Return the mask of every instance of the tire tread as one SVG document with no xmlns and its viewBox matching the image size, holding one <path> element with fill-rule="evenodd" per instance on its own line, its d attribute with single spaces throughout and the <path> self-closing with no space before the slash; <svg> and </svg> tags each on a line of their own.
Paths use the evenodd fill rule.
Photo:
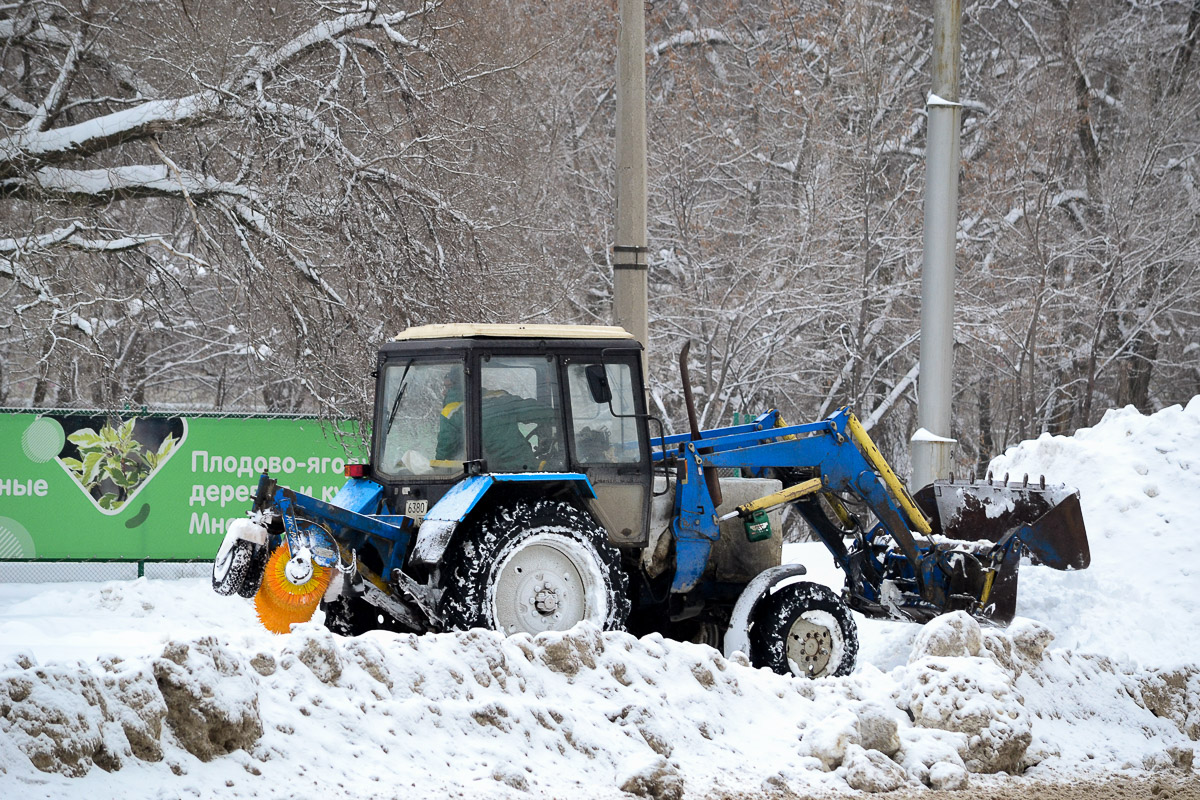
<svg viewBox="0 0 1200 800">
<path fill-rule="evenodd" d="M 233 545 L 229 553 L 230 565 L 223 578 L 218 579 L 216 572 L 218 562 L 214 561 L 212 577 L 212 587 L 217 594 L 226 596 L 241 592 L 246 582 L 246 576 L 253 559 L 252 546 L 249 542 L 238 540 Z"/>
<path fill-rule="evenodd" d="M 757 667 L 767 667 L 782 675 L 793 675 L 787 661 L 785 636 L 793 621 L 807 611 L 818 610 L 831 614 L 837 622 L 843 642 L 843 651 L 841 660 L 832 671 L 823 677 L 840 677 L 850 674 L 856 663 L 858 648 L 857 626 L 849 608 L 836 593 L 824 585 L 808 582 L 798 582 L 782 586 L 772 594 L 761 599 L 753 614 L 753 625 L 750 631 L 751 661 Z"/>
<path fill-rule="evenodd" d="M 475 627 L 490 627 L 487 618 L 486 601 L 490 571 L 506 545 L 515 537 L 526 531 L 545 528 L 560 529 L 578 541 L 591 547 L 602 563 L 609 586 L 609 610 L 604 626 L 606 630 L 622 630 L 629 611 L 628 578 L 621 566 L 619 551 L 609 543 L 606 530 L 589 515 L 565 501 L 533 500 L 497 508 L 456 538 L 444 555 L 442 567 L 445 591 L 439 609 L 448 629 L 465 630 Z"/>
</svg>

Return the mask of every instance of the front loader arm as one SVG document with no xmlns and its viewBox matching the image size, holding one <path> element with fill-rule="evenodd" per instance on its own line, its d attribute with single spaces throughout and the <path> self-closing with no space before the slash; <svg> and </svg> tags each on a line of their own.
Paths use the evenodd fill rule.
<svg viewBox="0 0 1200 800">
<path fill-rule="evenodd" d="M 695 585 L 703 571 L 713 542 L 720 536 L 714 505 L 700 474 L 707 469 L 734 469 L 803 468 L 815 471 L 823 479 L 825 491 L 852 493 L 865 501 L 912 566 L 924 594 L 921 570 L 914 533 L 929 535 L 930 525 L 855 417 L 845 408 L 819 423 L 782 427 L 746 426 L 724 435 L 706 431 L 698 442 L 678 441 L 682 456 L 679 460 L 679 485 L 676 495 L 677 511 L 673 525 L 676 541 L 676 574 L 671 591 L 687 591 Z M 837 558 L 840 549 L 829 546 Z"/>
<path fill-rule="evenodd" d="M 681 445 L 682 454 L 679 460 L 677 489 L 675 495 L 675 512 L 672 519 L 672 532 L 675 542 L 675 568 L 671 589 L 674 594 L 692 590 L 701 578 L 707 566 L 713 542 L 719 540 L 720 532 L 714 501 L 703 476 L 707 456 L 701 456 L 693 443 L 689 441 Z"/>
<path fill-rule="evenodd" d="M 1029 552 L 1036 562 L 1059 569 L 1085 569 L 1091 557 L 1077 493 L 1065 487 L 1004 480 L 979 483 L 936 482 L 920 492 L 921 506 L 909 494 L 856 418 L 845 408 L 818 423 L 786 427 L 772 411 L 750 424 L 701 432 L 699 441 L 667 436 L 654 446 L 676 446 L 680 471 L 675 526 L 678 570 L 671 591 L 688 591 L 703 574 L 720 524 L 702 480 L 695 480 L 704 470 L 733 469 L 760 475 L 775 471 L 790 484 L 784 491 L 738 507 L 737 514 L 746 518 L 752 507 L 789 502 L 807 519 L 846 575 L 849 598 L 863 613 L 923 620 L 960 608 L 995 623 L 1007 623 L 1015 611 L 1017 568 L 1022 552 Z M 860 531 L 852 544 L 844 539 L 853 526 L 835 499 L 841 493 L 857 496 L 869 506 L 879 523 L 869 531 Z M 816 496 L 797 491 L 806 483 L 817 479 L 841 524 L 834 522 Z"/>
</svg>

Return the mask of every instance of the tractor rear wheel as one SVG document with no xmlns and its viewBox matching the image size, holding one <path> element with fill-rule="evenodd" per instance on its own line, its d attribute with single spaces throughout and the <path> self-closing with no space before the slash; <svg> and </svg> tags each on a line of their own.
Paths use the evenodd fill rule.
<svg viewBox="0 0 1200 800">
<path fill-rule="evenodd" d="M 621 566 L 619 552 L 608 542 L 606 530 L 587 514 L 564 501 L 535 500 L 496 509 L 457 538 L 446 553 L 442 568 L 444 591 L 440 609 L 447 626 L 452 629 L 489 628 L 507 634 L 565 630 L 586 619 L 604 630 L 622 630 L 629 612 L 628 579 Z"/>
<path fill-rule="evenodd" d="M 837 594 L 823 585 L 807 582 L 797 582 L 782 586 L 769 596 L 762 598 L 753 613 L 753 623 L 749 632 L 751 647 L 751 659 L 755 666 L 765 666 L 780 674 L 811 678 L 844 676 L 851 672 L 855 664 L 858 648 L 856 624 L 849 609 Z"/>
</svg>

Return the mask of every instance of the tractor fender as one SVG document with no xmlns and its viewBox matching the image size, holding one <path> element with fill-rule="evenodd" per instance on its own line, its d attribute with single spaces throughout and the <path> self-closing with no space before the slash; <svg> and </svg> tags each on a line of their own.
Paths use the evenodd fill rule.
<svg viewBox="0 0 1200 800">
<path fill-rule="evenodd" d="M 769 568 L 761 572 L 746 585 L 734 606 L 729 625 L 724 637 L 724 655 L 729 658 L 738 651 L 748 655 L 750 651 L 748 632 L 750 622 L 755 608 L 761 599 L 767 596 L 775 586 L 790 578 L 806 574 L 807 570 L 802 564 L 786 564 Z"/>
<path fill-rule="evenodd" d="M 589 504 L 597 496 L 587 476 L 581 473 L 493 473 L 467 477 L 452 487 L 426 514 L 417 532 L 417 539 L 410 559 L 415 563 L 429 566 L 439 563 L 459 525 L 465 521 L 474 509 L 489 493 L 503 493 L 507 487 L 516 484 L 533 488 L 543 486 L 547 493 L 567 487 L 576 492 Z"/>
<path fill-rule="evenodd" d="M 383 492 L 383 487 L 380 483 L 364 478 L 349 478 L 343 486 L 331 500 L 329 504 L 363 515 L 374 515 L 378 512 Z"/>
</svg>

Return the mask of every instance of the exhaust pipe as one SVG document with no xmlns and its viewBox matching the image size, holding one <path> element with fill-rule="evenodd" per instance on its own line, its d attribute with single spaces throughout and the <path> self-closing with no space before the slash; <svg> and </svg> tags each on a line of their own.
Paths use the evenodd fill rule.
<svg viewBox="0 0 1200 800">
<path fill-rule="evenodd" d="M 680 371 L 686 408 L 692 441 L 701 440 L 701 434 L 699 429 L 687 362 L 691 344 L 690 339 L 685 342 L 680 352 L 679 359 Z M 719 477 L 715 469 L 702 468 L 706 486 L 712 500 L 714 508 L 718 507 L 722 504 L 723 498 L 719 482 Z M 711 448 L 702 448 L 697 451 L 702 454 L 712 452 Z"/>
</svg>

